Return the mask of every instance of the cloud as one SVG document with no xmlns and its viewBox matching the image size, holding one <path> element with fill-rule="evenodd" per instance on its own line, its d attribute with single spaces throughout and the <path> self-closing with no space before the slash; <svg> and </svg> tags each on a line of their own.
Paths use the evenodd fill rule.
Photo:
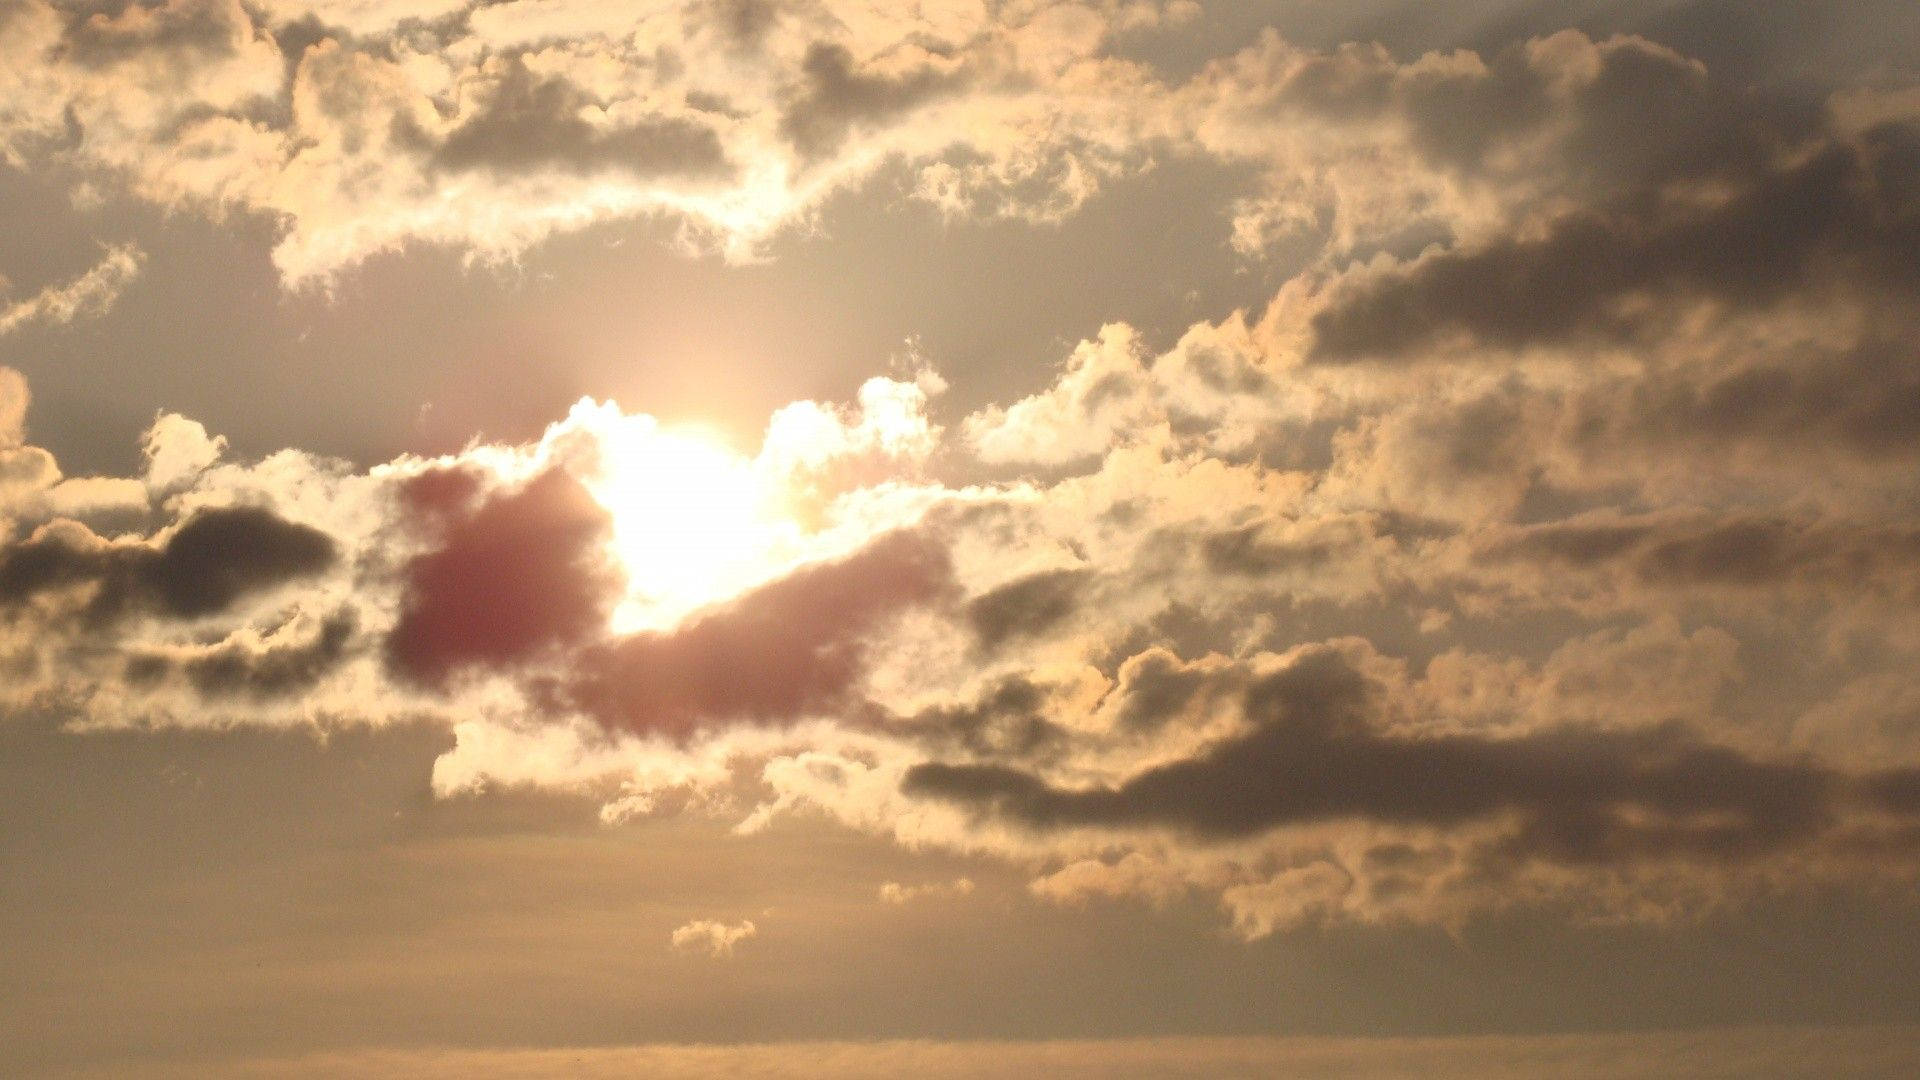
<svg viewBox="0 0 1920 1080">
<path fill-rule="evenodd" d="M 87 624 L 102 624 L 138 611 L 181 620 L 221 613 L 241 598 L 328 570 L 336 558 L 336 546 L 326 534 L 310 527 L 286 521 L 265 508 L 241 506 L 197 511 L 155 545 L 104 541 L 76 522 L 56 521 L 0 551 L 0 606 L 16 609 L 71 594 L 74 612 Z"/>
<path fill-rule="evenodd" d="M 692 920 L 676 929 L 671 933 L 671 945 L 675 950 L 707 953 L 711 958 L 731 957 L 737 944 L 756 935 L 757 927 L 750 919 L 731 925 L 714 920 Z"/>
<path fill-rule="evenodd" d="M 925 537 L 895 532 L 840 560 L 802 568 L 665 632 L 641 632 L 584 652 L 571 676 L 553 691 L 560 700 L 619 731 L 682 733 L 702 724 L 735 720 L 776 722 L 847 704 L 847 694 L 863 671 L 865 639 L 883 620 L 907 608 L 937 601 L 947 591 L 949 571 L 945 554 Z"/>
<path fill-rule="evenodd" d="M 895 905 L 901 905 L 927 898 L 948 898 L 969 896 L 975 889 L 975 884 L 970 878 L 961 877 L 945 882 L 931 882 L 915 885 L 909 885 L 893 881 L 883 882 L 877 893 L 882 902 Z"/>
<path fill-rule="evenodd" d="M 481 476 L 469 471 L 426 472 L 410 480 L 401 498 L 440 535 L 439 545 L 412 558 L 404 569 L 404 604 L 386 642 L 388 661 L 402 676 L 439 684 L 464 665 L 506 665 L 534 657 L 542 651 L 580 642 L 600 633 L 621 587 L 618 569 L 608 563 L 605 550 L 612 519 L 571 474 L 556 468 L 542 473 L 516 490 L 480 496 Z"/>
<path fill-rule="evenodd" d="M 807 220 L 833 192 L 871 177 L 892 158 L 950 171 L 946 205 L 992 196 L 1011 212 L 1078 206 L 1097 186 L 1100 170 L 1135 153 L 1116 96 L 1092 92 L 1061 102 L 1042 81 L 1072 67 L 1084 81 L 1148 88 L 1134 65 L 1097 55 L 1106 25 L 1122 12 L 996 13 L 967 4 L 884 11 L 676 1 L 625 13 L 589 4 L 514 2 L 461 15 L 440 0 L 244 6 L 229 0 L 186 0 L 71 18 L 47 0 L 30 0 L 1 28 L 0 49 L 20 63 L 0 86 L 12 106 L 0 121 L 0 153 L 32 169 L 70 162 L 106 189 L 195 214 L 254 213 L 282 230 L 273 257 L 288 285 L 322 283 L 374 254 L 417 242 L 447 245 L 485 260 L 507 260 L 550 236 L 605 222 L 668 215 L 681 222 L 684 241 L 749 259 L 778 231 Z M 918 121 L 934 108 L 947 114 L 937 130 Z"/>
<path fill-rule="evenodd" d="M 967 607 L 967 617 L 983 648 L 994 649 L 1020 636 L 1044 631 L 1072 615 L 1081 590 L 1091 573 L 1084 569 L 1070 568 L 1036 573 L 997 587 L 970 600 Z"/>
<path fill-rule="evenodd" d="M 178 672 L 199 696 L 210 699 L 244 698 L 262 700 L 285 698 L 310 690 L 345 661 L 355 643 L 357 616 L 349 609 L 324 619 L 304 640 L 281 632 L 266 640 L 249 640 L 244 636 L 229 637 L 216 645 L 156 652 L 136 653 L 127 660 L 124 679 L 135 686 L 151 686 Z"/>
<path fill-rule="evenodd" d="M 484 106 L 447 132 L 433 149 L 432 162 L 447 169 L 516 171 L 552 168 L 587 174 L 614 169 L 642 177 L 652 174 L 709 175 L 724 181 L 729 170 L 724 149 L 712 128 L 684 117 L 647 117 L 600 127 L 582 117 L 597 107 L 580 88 L 561 77 L 542 77 L 530 71 L 521 57 L 506 62 Z"/>
<path fill-rule="evenodd" d="M 934 372 L 867 381 L 852 402 L 796 402 L 773 413 L 757 453 L 678 447 L 657 420 L 589 399 L 535 441 L 358 468 L 295 451 L 244 461 L 186 417 L 156 417 L 138 477 L 68 477 L 26 437 L 23 381 L 0 376 L 0 650 L 9 696 L 92 726 L 440 718 L 458 740 L 434 772 L 440 795 L 534 786 L 600 800 L 608 824 L 695 807 L 753 833 L 788 813 L 1019 867 L 1046 902 L 1204 899 L 1242 939 L 1337 921 L 1446 925 L 1518 907 L 1582 919 L 1683 919 L 1777 889 L 1871 890 L 1920 878 L 1913 795 L 1920 532 L 1914 520 L 1916 147 L 1912 86 L 1752 86 L 1659 41 L 1569 32 L 1424 55 L 1360 43 L 1315 50 L 1266 32 L 1236 53 L 1153 67 L 1170 8 L 499 4 L 447 20 L 435 4 L 333 4 L 295 28 L 285 10 L 184 2 L 69 20 L 29 1 L 1 29 L 12 55 L 8 153 L 98 173 L 159 204 L 270 215 L 287 281 L 322 280 L 376 251 L 424 240 L 503 258 L 560 231 L 661 212 L 738 256 L 880 170 L 948 213 L 1058 219 L 1119 173 L 1177 159 L 1221 170 L 1220 240 L 1277 283 L 1270 304 L 1197 321 L 1177 336 L 1110 322 L 1012 401 L 972 385 L 949 423 Z M 702 517 L 653 480 L 696 459 L 740 505 Z M 738 928 L 690 923 L 699 949 Z"/>
<path fill-rule="evenodd" d="M 1910 524 L 1828 518 L 1790 518 L 1732 513 L 1711 517 L 1676 513 L 1630 517 L 1605 514 L 1574 517 L 1555 522 L 1490 531 L 1477 557 L 1488 562 L 1529 560 L 1548 573 L 1597 574 L 1623 570 L 1630 587 L 1664 590 L 1718 589 L 1774 596 L 1884 596 L 1897 601 L 1915 596 L 1920 584 L 1920 536 Z"/>
<path fill-rule="evenodd" d="M 1766 308 L 1846 280 L 1868 297 L 1899 297 L 1920 274 L 1912 253 L 1920 236 L 1920 203 L 1914 200 L 1919 129 L 1890 124 L 1865 131 L 1857 142 L 1837 140 L 1786 165 L 1758 167 L 1719 179 L 1734 190 L 1704 205 L 1659 200 L 1660 188 L 1635 190 L 1631 201 L 1582 209 L 1549 222 L 1540 238 L 1505 238 L 1481 247 L 1435 253 L 1405 268 L 1356 278 L 1313 317 L 1312 358 L 1331 361 L 1416 356 L 1459 345 L 1480 356 L 1585 336 L 1633 340 L 1664 327 L 1647 317 L 1670 314 L 1675 299 L 1711 300 L 1738 308 Z M 1637 298 L 1658 296 L 1659 305 L 1634 304 Z"/>
<path fill-rule="evenodd" d="M 1309 650 L 1248 686 L 1241 701 L 1252 730 L 1190 759 L 1154 766 L 1111 788 L 1061 789 L 1009 766 L 924 763 L 906 773 L 908 794 L 962 801 L 1040 828 L 1170 826 L 1201 837 L 1236 838 L 1286 825 L 1347 819 L 1441 826 L 1515 813 L 1520 818 L 1517 855 L 1580 863 L 1653 854 L 1739 855 L 1806 839 L 1828 824 L 1835 779 L 1800 763 L 1755 761 L 1664 728 L 1626 733 L 1549 730 L 1500 740 L 1462 735 L 1397 737 L 1381 732 L 1372 689 L 1359 671 L 1335 650 Z"/>
<path fill-rule="evenodd" d="M 164 413 L 157 417 L 143 437 L 142 449 L 148 463 L 145 479 L 151 489 L 164 492 L 181 488 L 218 461 L 227 448 L 224 437 L 210 436 L 201 424 L 176 414 Z"/>
<path fill-rule="evenodd" d="M 100 262 L 81 276 L 64 284 L 47 286 L 31 297 L 0 307 L 0 336 L 35 323 L 65 324 L 79 317 L 103 312 L 117 300 L 120 294 L 139 274 L 145 253 L 131 245 L 121 245 L 109 248 Z"/>
<path fill-rule="evenodd" d="M 857 126 L 894 119 L 938 95 L 955 91 L 964 86 L 965 72 L 943 68 L 937 55 L 925 55 L 920 65 L 895 73 L 874 73 L 858 70 L 851 52 L 844 45 L 818 41 L 809 47 L 800 65 L 803 89 L 784 111 L 779 123 L 780 133 L 790 140 L 804 160 L 815 160 L 837 149 Z"/>
</svg>

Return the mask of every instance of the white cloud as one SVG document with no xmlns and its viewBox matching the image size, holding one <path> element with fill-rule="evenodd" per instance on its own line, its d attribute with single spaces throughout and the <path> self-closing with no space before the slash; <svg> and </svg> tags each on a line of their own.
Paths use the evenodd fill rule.
<svg viewBox="0 0 1920 1080">
<path fill-rule="evenodd" d="M 903 905 L 923 899 L 954 898 L 969 896 L 976 887 L 970 878 L 960 877 L 949 881 L 938 881 L 915 884 L 904 884 L 893 881 L 883 882 L 877 893 L 882 902 L 895 905 Z"/>
<path fill-rule="evenodd" d="M 82 316 L 99 314 L 110 308 L 128 284 L 138 276 L 145 255 L 140 249 L 131 245 L 118 245 L 109 248 L 99 263 L 80 276 L 64 284 L 50 285 L 28 298 L 0 307 L 0 336 L 34 323 L 66 324 Z"/>
<path fill-rule="evenodd" d="M 727 924 L 716 920 L 698 919 L 689 922 L 675 929 L 671 935 L 671 945 L 676 950 L 705 953 L 714 958 L 731 957 L 737 944 L 756 935 L 758 927 L 750 920 L 743 920 L 736 924 Z"/>
</svg>

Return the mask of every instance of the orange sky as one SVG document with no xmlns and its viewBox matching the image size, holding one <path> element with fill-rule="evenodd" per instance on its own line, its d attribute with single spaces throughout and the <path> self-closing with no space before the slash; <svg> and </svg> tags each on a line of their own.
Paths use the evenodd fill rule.
<svg viewBox="0 0 1920 1080">
<path fill-rule="evenodd" d="M 1051 1066 L 1085 1075 L 1386 1074 L 1408 1055 L 1523 1074 L 1725 1075 L 1908 1075 L 1920 1016 L 1920 486 L 1920 15 L 1910 3 L 1677 0 L 1322 2 L 592 0 L 0 0 L 0 864 L 0 1072 L 24 1075 L 388 1075 L 505 1070 L 762 1068 L 981 1076 Z"/>
</svg>

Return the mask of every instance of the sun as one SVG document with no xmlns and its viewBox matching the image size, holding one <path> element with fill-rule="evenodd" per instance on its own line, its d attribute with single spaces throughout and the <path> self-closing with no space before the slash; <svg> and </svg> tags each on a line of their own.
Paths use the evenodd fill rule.
<svg viewBox="0 0 1920 1080">
<path fill-rule="evenodd" d="M 628 594 L 613 613 L 613 629 L 621 632 L 670 626 L 697 608 L 730 597 L 779 572 L 779 553 L 793 527 L 778 510 L 778 484 L 752 459 L 733 451 L 713 433 L 695 426 L 665 427 L 650 415 L 621 415 L 616 412 L 597 425 L 598 466 L 585 481 L 590 492 L 611 513 L 613 552 L 628 576 Z"/>
<path fill-rule="evenodd" d="M 617 634 L 671 629 L 704 608 L 728 601 L 804 566 L 844 557 L 882 534 L 917 521 L 929 505 L 928 488 L 876 470 L 912 451 L 925 425 L 903 421 L 901 413 L 918 410 L 914 395 L 888 392 L 896 383 L 875 379 L 862 389 L 861 410 L 855 417 L 810 403 L 791 404 L 771 417 L 755 454 L 742 454 L 714 430 L 692 423 L 665 423 L 649 413 L 624 413 L 615 402 L 583 398 L 544 437 L 533 462 L 516 466 L 524 471 L 542 461 L 559 463 L 576 477 L 612 519 L 607 552 L 626 575 L 626 592 L 613 606 L 609 627 Z"/>
</svg>

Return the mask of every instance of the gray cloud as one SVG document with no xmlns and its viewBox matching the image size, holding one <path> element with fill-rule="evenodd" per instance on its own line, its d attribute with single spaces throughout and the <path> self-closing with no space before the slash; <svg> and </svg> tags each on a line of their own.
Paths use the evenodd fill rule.
<svg viewBox="0 0 1920 1080">
<path fill-rule="evenodd" d="M 924 536 L 901 532 L 884 536 L 843 559 L 802 568 L 663 632 L 642 632 L 584 651 L 574 662 L 572 673 L 548 691 L 556 704 L 578 709 L 619 730 L 684 734 L 697 727 L 739 720 L 769 722 L 795 720 L 807 711 L 847 704 L 847 695 L 863 668 L 866 640 L 886 618 L 906 609 L 946 599 L 953 589 L 948 554 Z"/>
<path fill-rule="evenodd" d="M 1624 563 L 1644 583 L 1666 585 L 1713 585 L 1767 590 L 1808 583 L 1827 590 L 1892 589 L 1898 595 L 1911 595 L 1920 585 L 1920 530 L 1908 525 L 1790 519 L 1750 515 L 1710 518 L 1668 515 L 1631 519 L 1576 519 L 1520 528 L 1490 540 L 1482 556 L 1491 559 L 1522 557 L 1574 569 Z"/>
<path fill-rule="evenodd" d="M 967 618 L 983 648 L 994 649 L 1013 639 L 1042 632 L 1068 618 L 1074 613 L 1092 575 L 1086 569 L 1070 568 L 1035 573 L 996 587 L 969 601 L 967 605 Z"/>
<path fill-rule="evenodd" d="M 613 169 L 637 176 L 679 176 L 704 180 L 724 179 L 732 169 L 718 135 L 709 126 L 685 117 L 660 115 L 597 126 L 581 114 L 598 103 L 565 78 L 535 75 L 519 57 L 508 62 L 482 108 L 452 129 L 431 152 L 434 164 L 451 169 L 491 169 L 514 173 L 552 167 L 584 174 Z M 409 138 L 425 142 L 429 137 L 414 131 Z"/>
<path fill-rule="evenodd" d="M 1278 828 L 1337 820 L 1452 827 L 1517 814 L 1521 823 L 1505 848 L 1509 857 L 1583 864 L 1672 856 L 1713 859 L 1756 856 L 1813 840 L 1834 825 L 1849 780 L 1805 761 L 1760 759 L 1697 739 L 1675 725 L 1621 732 L 1562 727 L 1502 739 L 1465 734 L 1405 735 L 1383 730 L 1376 688 L 1336 650 L 1307 651 L 1286 668 L 1249 685 L 1241 702 L 1252 731 L 1213 746 L 1195 757 L 1152 767 L 1112 787 L 1062 788 L 1016 766 L 926 763 L 908 771 L 903 790 L 915 796 L 955 801 L 1038 829 L 1167 827 L 1212 840 L 1243 837 Z M 1905 777 L 1878 781 L 1888 791 L 1905 791 Z M 1876 801 L 1891 807 L 1900 799 L 1884 794 Z"/>
<path fill-rule="evenodd" d="M 159 545 L 103 541 L 75 523 L 56 523 L 0 551 L 0 604 L 16 610 L 40 597 L 69 592 L 84 594 L 76 610 L 88 623 L 98 625 L 138 611 L 180 620 L 219 613 L 245 596 L 317 574 L 334 565 L 336 544 L 318 529 L 286 521 L 263 507 L 242 506 L 202 510 L 192 515 Z"/>
<path fill-rule="evenodd" d="M 230 640 L 212 648 L 179 658 L 161 653 L 136 653 L 127 660 L 124 670 L 125 680 L 134 687 L 147 687 L 159 683 L 176 670 L 183 673 L 188 684 L 202 697 L 217 699 L 281 700 L 311 689 L 349 657 L 357 627 L 357 616 L 348 608 L 324 620 L 308 640 L 254 646 Z"/>
<path fill-rule="evenodd" d="M 1920 203 L 1914 202 L 1920 159 L 1910 152 L 1915 134 L 1905 127 L 1886 126 L 1868 132 L 1860 145 L 1834 142 L 1797 164 L 1739 177 L 1739 188 L 1730 198 L 1705 208 L 1620 204 L 1573 212 L 1552 223 L 1543 238 L 1508 238 L 1475 249 L 1443 252 L 1381 275 L 1363 276 L 1337 291 L 1326 309 L 1313 316 L 1312 357 L 1325 361 L 1414 357 L 1465 343 L 1482 350 L 1510 350 L 1587 338 L 1634 340 L 1661 327 L 1674 299 L 1711 299 L 1739 309 L 1762 309 L 1845 282 L 1881 297 L 1898 296 L 1920 278 Z M 1660 300 L 1649 315 L 1626 302 L 1640 295 Z"/>
<path fill-rule="evenodd" d="M 780 131 L 807 160 L 819 159 L 837 149 L 860 125 L 893 119 L 944 94 L 956 92 L 964 86 L 966 75 L 926 66 L 901 74 L 879 74 L 863 71 L 845 46 L 818 41 L 809 48 L 801 65 L 801 89 L 780 116 Z"/>
<path fill-rule="evenodd" d="M 907 729 L 938 750 L 954 749 L 976 757 L 1036 761 L 1057 757 L 1071 748 L 1071 735 L 1046 717 L 1048 705 L 1046 689 L 1017 674 L 1001 680 L 975 702 L 929 708 L 904 721 Z"/>
<path fill-rule="evenodd" d="M 1909 457 L 1920 444 L 1920 341 L 1892 336 L 1835 353 L 1804 347 L 1704 375 L 1694 372 L 1651 373 L 1626 387 L 1598 388 L 1578 401 L 1575 428 L 1582 442 L 1602 447 L 1640 444 L 1739 443 L 1784 456 L 1835 447 L 1866 459 L 1897 460 Z"/>
<path fill-rule="evenodd" d="M 157 54 L 184 72 L 199 64 L 231 58 L 238 44 L 254 38 L 257 32 L 246 12 L 235 2 L 207 1 L 134 6 L 116 12 L 109 6 L 80 5 L 67 13 L 65 32 L 59 56 L 87 67 L 100 68 Z"/>
</svg>

